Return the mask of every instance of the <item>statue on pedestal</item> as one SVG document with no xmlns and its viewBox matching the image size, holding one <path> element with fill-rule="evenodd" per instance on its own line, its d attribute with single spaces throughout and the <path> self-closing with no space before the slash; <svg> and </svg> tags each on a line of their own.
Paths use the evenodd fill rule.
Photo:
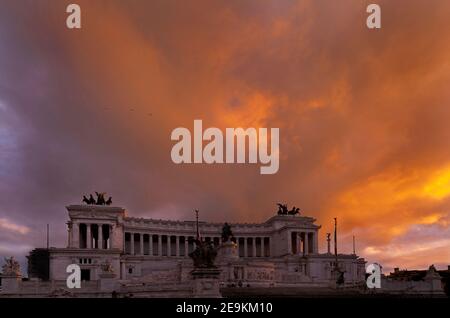
<svg viewBox="0 0 450 318">
<path fill-rule="evenodd" d="M 215 268 L 214 262 L 217 255 L 217 252 L 212 242 L 207 242 L 200 239 L 197 239 L 194 241 L 196 245 L 196 249 L 188 255 L 192 258 L 195 268 Z"/>
<path fill-rule="evenodd" d="M 191 257 L 194 263 L 194 268 L 217 268 L 214 264 L 215 259 L 217 255 L 217 251 L 212 242 L 207 242 L 202 240 L 200 236 L 198 216 L 199 212 L 198 210 L 195 210 L 196 216 L 196 238 L 194 242 L 196 246 L 195 250 L 188 255 Z"/>
<path fill-rule="evenodd" d="M 231 227 L 228 223 L 225 223 L 222 228 L 222 244 L 218 248 L 218 255 L 217 259 L 218 263 L 222 265 L 225 263 L 233 262 L 239 259 L 238 247 L 235 241 Z"/>
<path fill-rule="evenodd" d="M 222 229 L 222 242 L 227 242 L 233 238 L 233 234 L 231 228 L 231 226 L 227 223 L 225 223 Z"/>
<path fill-rule="evenodd" d="M 217 255 L 217 251 L 214 245 L 211 241 L 203 241 L 200 235 L 198 217 L 198 210 L 195 210 L 196 214 L 196 240 L 195 238 L 196 249 L 188 255 L 193 261 L 194 268 L 191 272 L 193 279 L 193 297 L 208 298 L 212 297 L 214 298 L 221 297 L 219 283 L 220 269 L 215 264 L 215 260 Z"/>
</svg>

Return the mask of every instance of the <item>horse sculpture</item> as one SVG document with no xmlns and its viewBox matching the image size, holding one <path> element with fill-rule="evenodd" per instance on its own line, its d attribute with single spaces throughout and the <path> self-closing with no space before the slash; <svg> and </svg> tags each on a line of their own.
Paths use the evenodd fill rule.
<svg viewBox="0 0 450 318">
<path fill-rule="evenodd" d="M 290 210 L 288 210 L 287 204 L 285 204 L 277 203 L 278 207 L 277 215 L 299 215 L 300 213 L 300 209 L 295 207 L 295 206 Z"/>
<path fill-rule="evenodd" d="M 82 202 L 87 204 L 90 205 L 111 205 L 112 203 L 112 197 L 110 196 L 107 201 L 105 198 L 106 193 L 104 191 L 103 193 L 95 192 L 97 199 L 94 199 L 93 195 L 91 194 L 90 194 L 88 199 L 84 194 L 83 197 Z"/>
</svg>

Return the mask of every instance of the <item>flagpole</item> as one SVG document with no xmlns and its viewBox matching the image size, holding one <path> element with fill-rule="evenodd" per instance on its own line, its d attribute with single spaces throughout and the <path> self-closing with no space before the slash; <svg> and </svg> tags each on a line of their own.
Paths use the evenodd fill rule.
<svg viewBox="0 0 450 318">
<path fill-rule="evenodd" d="M 49 249 L 49 224 L 47 224 L 47 249 Z"/>
<path fill-rule="evenodd" d="M 335 216 L 334 221 L 334 246 L 335 260 L 336 268 L 338 268 L 338 261 L 337 244 L 337 219 Z"/>
</svg>

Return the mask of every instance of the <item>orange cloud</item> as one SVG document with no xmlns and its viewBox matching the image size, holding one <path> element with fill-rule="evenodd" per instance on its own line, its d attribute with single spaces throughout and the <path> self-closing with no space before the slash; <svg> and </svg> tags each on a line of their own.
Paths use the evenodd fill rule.
<svg viewBox="0 0 450 318">
<path fill-rule="evenodd" d="M 342 224 L 341 230 L 345 233 L 351 232 L 356 233 L 363 247 L 361 253 L 370 259 L 383 259 L 390 266 L 399 265 L 412 266 L 414 263 L 412 259 L 414 255 L 427 255 L 427 260 L 432 259 L 443 264 L 447 261 L 450 254 L 442 252 L 450 241 L 450 231 L 447 220 L 450 215 L 450 204 L 448 186 L 448 167 L 441 168 L 408 169 L 393 168 L 352 185 L 329 202 L 326 214 L 328 219 L 337 214 L 341 217 Z M 397 241 L 409 233 L 416 226 L 437 226 L 442 230 L 436 231 L 434 240 L 423 242 L 422 237 L 412 236 L 405 242 L 398 243 Z M 344 246 L 349 247 L 349 237 L 344 234 Z M 420 266 L 427 262 L 422 259 Z M 407 257 L 408 263 L 403 262 Z"/>
<path fill-rule="evenodd" d="M 331 231 L 332 217 L 338 216 L 341 251 L 351 251 L 351 234 L 357 235 L 358 252 L 369 258 L 379 258 L 388 253 L 384 260 L 392 265 L 425 266 L 426 261 L 435 259 L 440 263 L 450 262 L 450 257 L 442 251 L 448 239 L 450 200 L 450 93 L 450 32 L 448 26 L 450 4 L 443 1 L 409 1 L 407 5 L 397 2 L 379 0 L 383 13 L 382 29 L 372 33 L 365 26 L 365 5 L 354 1 L 200 1 L 193 3 L 166 0 L 128 3 L 110 0 L 108 4 L 79 0 L 83 14 L 83 29 L 71 32 L 64 28 L 65 4 L 42 1 L 31 10 L 11 2 L 0 13 L 0 39 L 9 45 L 0 48 L 1 101 L 23 121 L 21 125 L 12 125 L 11 135 L 21 152 L 9 170 L 23 173 L 8 173 L 0 194 L 10 213 L 25 215 L 33 222 L 37 210 L 63 224 L 66 216 L 53 205 L 64 206 L 68 198 L 77 201 L 80 189 L 102 187 L 134 214 L 150 217 L 163 215 L 167 209 L 171 218 L 192 218 L 192 208 L 200 208 L 203 219 L 234 222 L 263 221 L 275 213 L 275 203 L 281 201 L 301 207 L 303 213 L 317 218 L 324 232 Z M 176 166 L 170 161 L 170 132 L 178 126 L 191 127 L 193 119 L 202 119 L 206 126 L 225 127 L 280 127 L 280 171 L 277 175 L 262 177 L 254 167 Z M 19 191 L 28 193 L 32 198 L 23 202 L 15 198 Z M 8 228 L 19 230 L 3 219 Z"/>
<path fill-rule="evenodd" d="M 30 229 L 26 226 L 19 225 L 12 222 L 5 218 L 0 218 L 0 228 L 2 228 L 5 230 L 20 234 L 24 235 L 30 232 Z"/>
</svg>

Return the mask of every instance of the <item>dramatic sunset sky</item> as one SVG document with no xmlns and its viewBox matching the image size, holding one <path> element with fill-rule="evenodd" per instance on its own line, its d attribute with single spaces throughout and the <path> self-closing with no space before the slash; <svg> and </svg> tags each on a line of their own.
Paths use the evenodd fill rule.
<svg viewBox="0 0 450 318">
<path fill-rule="evenodd" d="M 276 213 L 276 201 L 300 207 L 302 214 L 315 217 L 321 226 L 320 247 L 325 252 L 325 234 L 332 230 L 333 217 L 339 217 L 339 252 L 352 252 L 352 235 L 356 235 L 357 253 L 371 262 L 378 261 L 388 270 L 398 266 L 402 268 L 424 268 L 433 263 L 440 269 L 450 264 L 450 2 L 445 0 L 377 1 L 200 0 L 184 1 L 113 1 L 0 0 L 0 256 L 16 255 L 23 264 L 28 250 L 45 245 L 45 224 L 51 224 L 51 246 L 65 247 L 66 241 L 67 204 L 80 204 L 83 194 L 104 191 L 113 197 L 114 205 L 126 207 L 131 216 L 170 219 L 193 219 L 193 208 L 199 208 L 202 220 L 221 222 L 262 222 Z M 260 175 L 259 165 L 174 165 L 171 160 L 171 131 L 178 126 L 192 128 L 194 119 L 202 119 L 204 127 L 280 127 L 280 169 L 276 175 Z M 382 29 L 369 31 L 366 26 L 366 5 L 377 2 L 382 8 Z M 82 30 L 66 29 L 66 5 L 77 2 L 82 8 Z"/>
</svg>

